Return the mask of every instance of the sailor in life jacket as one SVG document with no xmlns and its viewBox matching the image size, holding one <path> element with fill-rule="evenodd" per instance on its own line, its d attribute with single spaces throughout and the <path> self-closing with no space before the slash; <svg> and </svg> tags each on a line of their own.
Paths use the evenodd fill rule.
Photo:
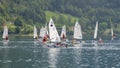
<svg viewBox="0 0 120 68">
<path fill-rule="evenodd" d="M 42 41 L 45 43 L 46 43 L 47 39 L 47 38 L 48 37 L 44 36 Z"/>
<path fill-rule="evenodd" d="M 103 41 L 101 37 L 100 37 L 98 42 L 101 43 L 103 43 Z"/>
<path fill-rule="evenodd" d="M 114 34 L 113 33 L 112 40 L 117 37 L 116 36 L 115 34 Z"/>
<path fill-rule="evenodd" d="M 8 36 L 6 36 L 5 40 L 8 40 Z"/>
</svg>

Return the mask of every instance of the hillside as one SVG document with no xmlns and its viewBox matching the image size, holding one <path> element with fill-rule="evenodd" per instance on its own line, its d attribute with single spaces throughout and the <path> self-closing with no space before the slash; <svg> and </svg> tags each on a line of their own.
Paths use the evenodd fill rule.
<svg viewBox="0 0 120 68">
<path fill-rule="evenodd" d="M 64 23 L 67 27 L 69 35 L 70 34 L 72 34 L 72 29 L 76 20 L 78 20 L 82 27 L 84 35 L 92 38 L 91 34 L 92 35 L 93 35 L 95 24 L 97 20 L 99 23 L 99 31 L 98 31 L 100 36 L 110 37 L 110 27 L 113 27 L 115 33 L 119 36 L 120 32 L 120 11 L 119 13 L 120 7 L 119 9 L 120 1 L 118 0 L 91 0 L 93 1 L 87 0 L 31 0 L 0 0 L 0 24 L 2 27 L 5 22 L 8 26 L 9 24 L 9 33 L 14 34 L 31 34 L 33 31 L 33 25 L 36 25 L 38 29 L 39 28 L 46 23 L 48 23 L 49 19 L 52 18 L 53 18 L 54 21 L 59 30 L 59 32 L 61 27 Z M 0 29 L 0 34 L 2 34 L 2 28 L 1 26 Z"/>
</svg>

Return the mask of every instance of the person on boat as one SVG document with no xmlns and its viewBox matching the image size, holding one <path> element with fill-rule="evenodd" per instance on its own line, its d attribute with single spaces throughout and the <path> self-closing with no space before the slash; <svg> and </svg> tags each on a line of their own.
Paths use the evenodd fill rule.
<svg viewBox="0 0 120 68">
<path fill-rule="evenodd" d="M 101 37 L 100 37 L 98 42 L 101 44 L 103 43 L 103 41 Z"/>
<path fill-rule="evenodd" d="M 116 38 L 115 32 L 114 34 L 113 32 L 112 41 L 115 37 Z"/>
<path fill-rule="evenodd" d="M 56 37 L 57 43 L 56 41 L 56 46 L 60 46 L 60 41 L 59 43 L 58 37 Z"/>
<path fill-rule="evenodd" d="M 46 39 L 48 42 L 49 38 L 49 35 L 47 33 L 46 35 Z"/>
<path fill-rule="evenodd" d="M 47 38 L 48 37 L 44 36 L 42 41 L 44 42 L 42 43 L 46 43 L 47 39 Z"/>
<path fill-rule="evenodd" d="M 57 41 L 56 45 L 58 46 L 59 44 Z"/>
<path fill-rule="evenodd" d="M 66 41 L 66 37 L 64 33 L 62 36 L 62 40 L 65 41 Z"/>
<path fill-rule="evenodd" d="M 64 40 L 66 38 L 64 34 L 63 33 L 62 37 Z"/>
<path fill-rule="evenodd" d="M 73 39 L 72 42 L 72 44 L 75 44 L 76 43 L 76 39 Z"/>
<path fill-rule="evenodd" d="M 6 36 L 5 40 L 8 40 L 8 36 Z"/>
</svg>

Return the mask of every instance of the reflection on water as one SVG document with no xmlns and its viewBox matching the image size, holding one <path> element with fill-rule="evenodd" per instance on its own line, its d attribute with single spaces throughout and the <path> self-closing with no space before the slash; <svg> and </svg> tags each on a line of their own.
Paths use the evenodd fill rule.
<svg viewBox="0 0 120 68">
<path fill-rule="evenodd" d="M 49 66 L 47 67 L 53 68 L 57 68 L 57 66 L 56 66 L 58 61 L 57 58 L 59 58 L 58 55 L 60 51 L 60 49 L 58 48 L 50 48 L 48 52 L 49 56 L 48 54 L 48 60 Z"/>
<path fill-rule="evenodd" d="M 75 68 L 80 68 L 81 66 L 82 59 L 81 58 L 81 50 L 83 49 L 80 48 L 76 48 L 78 49 L 72 49 L 74 50 L 73 54 L 74 52 L 74 59 L 73 57 L 75 64 Z"/>
<path fill-rule="evenodd" d="M 98 46 L 97 48 L 96 46 L 94 54 L 94 58 L 95 62 L 94 63 L 96 68 L 100 68 L 99 64 L 98 66 L 99 61 L 98 60 L 99 56 L 98 52 L 99 54 L 98 50 Z"/>
<path fill-rule="evenodd" d="M 71 46 L 67 48 L 52 48 L 42 47 L 39 43 L 29 40 L 31 41 L 11 41 L 7 44 L 5 44 L 2 42 L 0 42 L 0 68 L 120 68 L 120 45 L 114 46 L 115 45 L 101 46 L 81 46 L 77 47 Z"/>
<path fill-rule="evenodd" d="M 7 46 L 9 42 L 10 41 L 2 41 L 4 46 Z"/>
<path fill-rule="evenodd" d="M 9 56 L 9 49 L 5 49 L 3 52 L 2 56 L 1 60 L 2 58 L 1 62 L 3 63 L 0 65 L 2 68 L 9 68 L 10 64 L 10 62 L 12 62 L 9 58 L 8 54 Z M 4 47 L 7 47 L 7 44 L 4 44 Z M 4 43 L 4 42 L 3 41 L 3 43 Z"/>
</svg>

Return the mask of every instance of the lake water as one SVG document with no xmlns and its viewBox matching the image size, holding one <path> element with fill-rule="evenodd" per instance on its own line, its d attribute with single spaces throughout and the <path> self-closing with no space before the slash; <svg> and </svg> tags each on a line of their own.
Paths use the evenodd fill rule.
<svg viewBox="0 0 120 68">
<path fill-rule="evenodd" d="M 7 44 L 0 41 L 0 68 L 120 68 L 120 46 L 118 45 L 111 45 L 94 47 L 86 47 L 88 46 L 82 47 L 73 47 L 63 48 L 65 47 L 59 48 L 49 48 L 43 47 L 39 44 L 32 41 L 32 38 L 29 38 L 19 37 L 19 39 L 15 38 L 8 43 Z M 14 40 L 17 39 L 16 41 Z"/>
</svg>

